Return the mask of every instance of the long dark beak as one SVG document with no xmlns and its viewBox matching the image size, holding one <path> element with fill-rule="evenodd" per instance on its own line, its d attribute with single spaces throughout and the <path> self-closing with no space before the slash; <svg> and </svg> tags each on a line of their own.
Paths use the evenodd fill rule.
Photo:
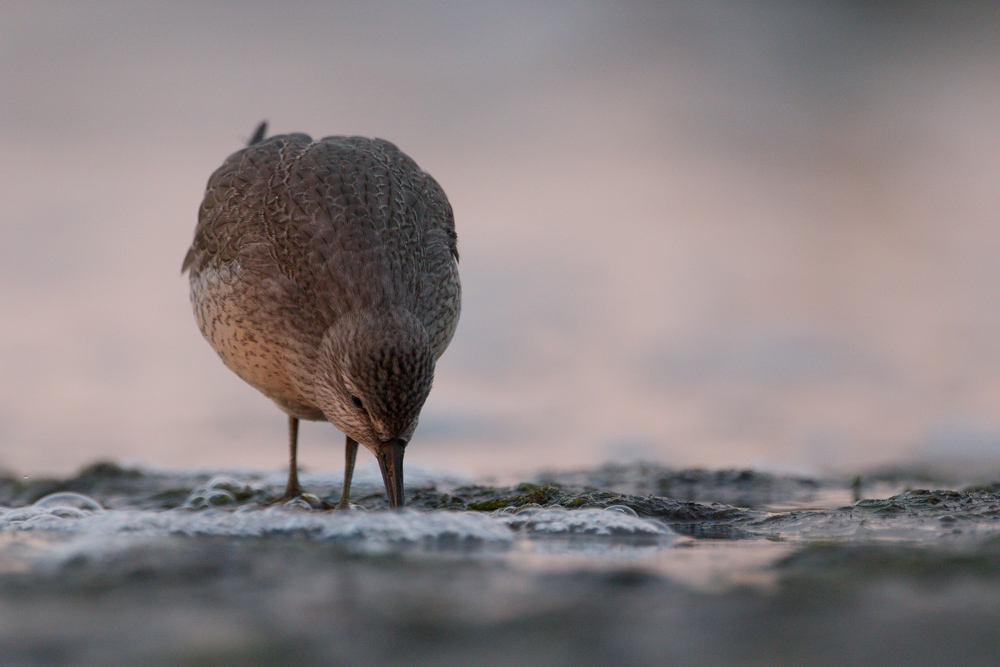
<svg viewBox="0 0 1000 667">
<path fill-rule="evenodd" d="M 407 441 L 397 438 L 381 444 L 378 450 L 377 458 L 385 486 L 390 507 L 395 508 L 404 506 L 403 485 L 403 458 Z"/>
</svg>

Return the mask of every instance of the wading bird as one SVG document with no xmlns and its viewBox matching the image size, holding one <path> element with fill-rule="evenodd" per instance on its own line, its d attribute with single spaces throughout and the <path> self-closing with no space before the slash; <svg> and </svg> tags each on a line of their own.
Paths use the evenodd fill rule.
<svg viewBox="0 0 1000 667">
<path fill-rule="evenodd" d="M 182 271 L 189 271 L 191 301 L 200 330 L 230 370 L 271 399 L 288 415 L 290 461 L 285 500 L 302 496 L 297 474 L 297 439 L 299 419 L 329 421 L 346 435 L 345 475 L 339 508 L 347 507 L 358 443 L 376 455 L 391 508 L 403 505 L 403 457 L 432 384 L 435 366 L 454 334 L 459 317 L 461 292 L 453 211 L 440 185 L 392 143 L 378 139 L 334 136 L 312 141 L 305 133 L 266 137 L 266 123 L 261 123 L 246 148 L 231 155 L 209 179 L 192 245 L 184 259 Z"/>
</svg>

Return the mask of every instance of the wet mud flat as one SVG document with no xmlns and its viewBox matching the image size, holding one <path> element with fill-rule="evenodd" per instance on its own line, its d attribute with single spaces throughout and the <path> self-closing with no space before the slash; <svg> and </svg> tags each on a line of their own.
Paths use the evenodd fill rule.
<svg viewBox="0 0 1000 667">
<path fill-rule="evenodd" d="M 992 483 L 926 490 L 927 479 L 886 476 L 849 480 L 812 479 L 747 471 L 677 471 L 646 463 L 540 476 L 523 484 L 495 488 L 437 474 L 413 474 L 404 511 L 388 511 L 376 474 L 358 471 L 355 512 L 317 511 L 305 504 L 272 505 L 284 485 L 281 472 L 169 472 L 96 464 L 69 479 L 28 480 L 12 474 L 0 480 L 0 665 L 354 665 L 653 665 L 996 665 L 1000 659 L 1000 496 Z M 302 483 L 321 498 L 339 498 L 338 474 L 303 474 Z"/>
</svg>

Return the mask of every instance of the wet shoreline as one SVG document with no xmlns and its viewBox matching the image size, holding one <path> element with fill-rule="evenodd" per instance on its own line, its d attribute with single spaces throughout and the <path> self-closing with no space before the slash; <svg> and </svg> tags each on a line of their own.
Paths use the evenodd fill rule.
<svg viewBox="0 0 1000 667">
<path fill-rule="evenodd" d="M 0 615 L 1 665 L 152 664 L 156 665 L 301 664 L 610 664 L 727 664 L 814 665 L 993 664 L 1000 640 L 1000 497 L 989 488 L 902 491 L 889 496 L 820 509 L 801 509 L 850 492 L 850 480 L 820 480 L 743 471 L 674 471 L 647 464 L 603 468 L 496 488 L 431 475 L 412 484 L 404 511 L 386 511 L 376 478 L 361 477 L 356 511 L 343 513 L 267 505 L 280 491 L 281 474 L 163 473 L 99 463 L 68 479 L 29 481 L 8 475 L 0 483 L 0 607 L 18 612 Z M 304 476 L 318 496 L 338 494 L 337 474 Z M 641 493 L 652 485 L 698 501 Z M 738 498 L 744 506 L 711 499 Z"/>
</svg>

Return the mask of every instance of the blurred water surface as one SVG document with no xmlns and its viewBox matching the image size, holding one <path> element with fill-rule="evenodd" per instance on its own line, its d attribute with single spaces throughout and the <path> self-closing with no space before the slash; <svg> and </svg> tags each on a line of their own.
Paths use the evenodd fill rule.
<svg viewBox="0 0 1000 667">
<path fill-rule="evenodd" d="M 73 478 L 30 480 L 0 474 L 0 610 L 0 641 L 4 665 L 317 665 L 340 664 L 421 665 L 553 665 L 876 665 L 951 664 L 992 666 L 1000 649 L 1000 497 L 997 483 L 963 490 L 911 491 L 821 508 L 831 491 L 849 492 L 843 482 L 748 472 L 673 471 L 644 464 L 600 467 L 542 484 L 493 487 L 424 475 L 409 478 L 407 508 L 389 511 L 378 475 L 359 475 L 353 512 L 312 511 L 299 500 L 274 505 L 286 482 L 281 472 L 211 473 L 125 469 L 108 463 L 91 466 Z M 338 472 L 304 474 L 306 488 L 331 501 L 340 497 Z"/>
<path fill-rule="evenodd" d="M 851 470 L 900 461 L 983 467 L 1000 452 L 1000 124 L 1000 14 L 991 3 L 724 2 L 648 3 L 191 3 L 135 2 L 24 3 L 0 2 L 0 294 L 0 466 L 28 473 L 63 473 L 100 457 L 171 466 L 282 466 L 286 422 L 276 408 L 224 368 L 194 326 L 180 269 L 207 176 L 267 117 L 274 132 L 377 135 L 394 141 L 443 184 L 457 214 L 465 300 L 459 333 L 441 363 L 408 462 L 477 474 L 588 466 L 607 459 L 649 458 L 669 464 Z M 300 461 L 312 470 L 338 467 L 342 440 L 328 424 L 305 427 Z"/>
</svg>

